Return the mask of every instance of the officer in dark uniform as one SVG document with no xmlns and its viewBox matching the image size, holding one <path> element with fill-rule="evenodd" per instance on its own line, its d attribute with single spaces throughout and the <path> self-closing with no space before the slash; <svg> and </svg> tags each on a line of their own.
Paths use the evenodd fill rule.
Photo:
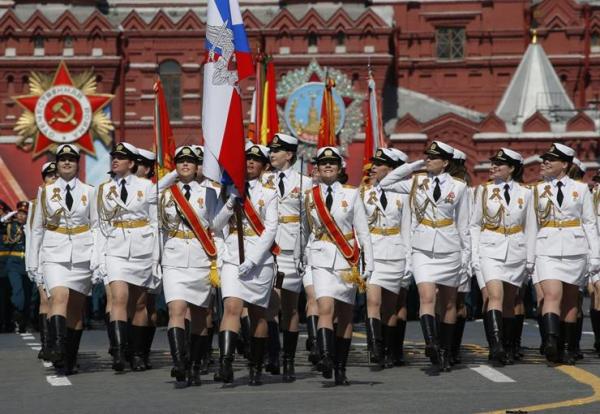
<svg viewBox="0 0 600 414">
<path fill-rule="evenodd" d="M 8 256 L 8 248 L 4 242 L 4 237 L 6 229 L 6 221 L 10 218 L 11 210 L 10 206 L 0 199 L 0 333 L 5 332 L 14 332 L 14 327 L 12 320 L 10 301 L 10 285 L 7 277 L 5 264 Z"/>
<path fill-rule="evenodd" d="M 5 263 L 5 272 L 9 280 L 11 289 L 11 301 L 14 311 L 13 317 L 18 326 L 19 333 L 26 332 L 30 317 L 30 302 L 32 290 L 32 284 L 27 275 L 25 267 L 25 235 L 24 226 L 27 220 L 28 209 L 29 205 L 28 201 L 20 201 L 17 205 L 16 213 L 6 225 L 6 230 L 3 236 L 3 243 L 7 249 L 3 252 L 6 256 Z"/>
</svg>

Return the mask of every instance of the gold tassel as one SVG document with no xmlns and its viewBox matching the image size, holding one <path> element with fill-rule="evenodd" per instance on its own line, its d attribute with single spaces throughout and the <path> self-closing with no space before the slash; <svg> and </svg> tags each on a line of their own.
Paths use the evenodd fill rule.
<svg viewBox="0 0 600 414">
<path fill-rule="evenodd" d="M 357 286 L 359 293 L 364 293 L 367 289 L 366 281 L 362 279 L 359 271 L 357 266 L 353 265 L 350 271 L 344 272 L 343 271 L 342 278 L 344 282 L 353 284 Z"/>
<path fill-rule="evenodd" d="M 220 277 L 217 270 L 217 266 L 216 259 L 212 259 L 211 262 L 209 274 L 209 281 L 212 287 L 218 288 L 221 284 L 220 281 Z"/>
</svg>

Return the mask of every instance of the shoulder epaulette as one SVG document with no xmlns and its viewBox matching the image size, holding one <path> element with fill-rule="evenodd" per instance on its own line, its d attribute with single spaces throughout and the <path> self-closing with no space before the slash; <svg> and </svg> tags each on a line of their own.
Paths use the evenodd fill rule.
<svg viewBox="0 0 600 414">
<path fill-rule="evenodd" d="M 421 172 L 419 173 L 414 173 L 413 176 L 423 176 L 428 174 L 425 172 Z"/>
<path fill-rule="evenodd" d="M 222 188 L 222 185 L 219 183 L 212 180 L 209 180 L 210 183 L 213 188 Z"/>
<path fill-rule="evenodd" d="M 466 184 L 466 181 L 460 178 L 454 177 L 451 178 L 455 180 Z"/>
<path fill-rule="evenodd" d="M 350 189 L 354 189 L 357 187 L 348 184 L 344 184 L 343 187 L 344 188 Z"/>
</svg>

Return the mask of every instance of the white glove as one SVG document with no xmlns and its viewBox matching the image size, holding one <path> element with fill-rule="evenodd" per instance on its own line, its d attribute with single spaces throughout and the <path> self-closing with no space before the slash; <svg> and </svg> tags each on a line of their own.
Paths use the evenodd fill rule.
<svg viewBox="0 0 600 414">
<path fill-rule="evenodd" d="M 306 269 L 306 265 L 302 260 L 298 259 L 294 259 L 295 268 L 300 276 L 304 275 Z"/>
<path fill-rule="evenodd" d="M 237 198 L 235 194 L 230 194 L 226 202 L 226 207 L 230 210 L 232 210 L 233 209 L 235 205 L 236 199 Z"/>
<path fill-rule="evenodd" d="M 408 256 L 406 260 L 406 263 L 403 276 L 405 278 L 412 278 L 413 276 L 412 256 Z"/>
<path fill-rule="evenodd" d="M 35 282 L 36 280 L 37 275 L 36 274 L 34 271 L 28 270 L 27 273 L 27 275 L 29 279 L 31 282 Z"/>
<path fill-rule="evenodd" d="M 246 274 L 250 272 L 255 265 L 251 260 L 247 259 L 239 266 L 238 272 L 238 276 L 241 277 L 245 276 Z"/>
<path fill-rule="evenodd" d="M 425 160 L 421 159 L 423 160 L 418 160 L 410 163 L 410 168 L 412 172 L 414 172 L 420 170 L 424 168 L 426 163 Z"/>
<path fill-rule="evenodd" d="M 472 261 L 471 264 L 472 273 L 480 272 L 481 270 L 481 266 L 479 261 Z"/>
<path fill-rule="evenodd" d="M 367 279 L 368 281 L 372 274 L 372 270 L 364 270 L 361 276 L 362 276 L 362 279 L 366 281 Z"/>
<path fill-rule="evenodd" d="M 35 281 L 38 286 L 40 286 L 44 284 L 44 280 L 43 275 L 38 269 L 34 272 L 33 272 L 35 275 Z"/>
<path fill-rule="evenodd" d="M 3 216 L 2 217 L 0 220 L 2 223 L 6 222 L 11 218 L 18 212 L 16 211 L 12 211 Z"/>
<path fill-rule="evenodd" d="M 95 285 L 103 283 L 103 276 L 97 269 L 92 272 L 92 284 Z"/>
<path fill-rule="evenodd" d="M 526 265 L 526 270 L 525 268 L 526 273 L 528 276 L 532 274 L 533 274 L 534 270 L 535 263 L 533 262 L 527 262 Z"/>
<path fill-rule="evenodd" d="M 592 258 L 589 260 L 588 269 L 590 274 L 594 275 L 600 271 L 600 259 L 596 258 Z"/>
<path fill-rule="evenodd" d="M 159 285 L 162 279 L 162 268 L 159 262 L 153 262 L 152 267 L 152 278 L 153 278 L 152 282 L 152 286 L 155 287 Z"/>
<path fill-rule="evenodd" d="M 95 270 L 99 273 L 101 277 L 105 277 L 108 276 L 107 271 L 106 264 L 101 262 L 97 267 Z"/>
</svg>

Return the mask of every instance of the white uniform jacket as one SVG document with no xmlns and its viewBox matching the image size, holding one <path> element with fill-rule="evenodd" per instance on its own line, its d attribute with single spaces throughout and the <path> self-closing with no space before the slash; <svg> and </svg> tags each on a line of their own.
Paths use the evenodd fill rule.
<svg viewBox="0 0 600 414">
<path fill-rule="evenodd" d="M 560 180 L 562 184 L 563 201 L 560 207 L 557 200 L 558 188 L 557 184 L 559 180 L 543 181 L 533 184 L 534 200 L 532 207 L 537 217 L 538 229 L 536 243 L 536 256 L 573 256 L 590 254 L 591 259 L 600 259 L 600 248 L 598 236 L 596 215 L 591 194 L 586 183 L 573 180 L 568 177 L 564 177 Z"/>
<path fill-rule="evenodd" d="M 481 256 L 512 263 L 525 261 L 532 264 L 535 260 L 535 240 L 537 229 L 535 213 L 532 207 L 533 201 L 533 191 L 524 185 L 512 181 L 508 182 L 489 182 L 480 186 L 475 197 L 475 202 L 471 219 L 470 230 L 472 246 L 472 259 L 474 264 L 479 264 Z M 504 195 L 504 186 L 509 185 L 510 204 L 507 204 Z"/>
<path fill-rule="evenodd" d="M 95 203 L 96 193 L 94 187 L 86 184 L 75 178 L 68 182 L 59 177 L 54 183 L 43 185 L 38 191 L 35 210 L 31 230 L 31 240 L 29 246 L 31 253 L 27 258 L 28 262 L 27 266 L 33 271 L 41 267 L 40 256 L 45 262 L 58 263 L 79 263 L 90 262 L 90 269 L 94 270 L 97 266 L 95 251 L 95 240 L 97 236 L 98 217 Z M 70 211 L 66 204 L 66 185 L 70 186 L 73 202 Z"/>
<path fill-rule="evenodd" d="M 468 189 L 466 183 L 445 173 L 436 177 L 430 176 L 426 173 L 416 174 L 409 180 L 402 180 L 410 170 L 410 165 L 404 165 L 397 168 L 385 177 L 380 184 L 383 189 L 409 195 L 414 230 L 411 243 L 414 249 L 436 253 L 449 253 L 462 251 L 463 262 L 470 260 L 470 246 L 469 225 L 470 211 Z M 436 202 L 433 195 L 435 185 L 434 179 L 439 178 L 440 183 L 441 195 Z"/>
<path fill-rule="evenodd" d="M 248 182 L 249 186 L 249 197 L 265 228 L 260 236 L 256 235 L 244 214 L 242 212 L 242 220 L 244 235 L 244 254 L 246 259 L 259 266 L 273 263 L 273 255 L 271 251 L 277 231 L 278 219 L 277 195 L 274 189 L 265 185 L 260 180 L 256 179 Z M 226 204 L 220 203 L 218 211 L 214 218 L 213 225 L 216 232 L 224 231 L 225 239 L 225 249 L 222 261 L 239 265 L 239 257 L 238 238 L 233 208 L 229 209 Z"/>
<path fill-rule="evenodd" d="M 131 174 L 123 178 L 114 178 L 101 184 L 98 189 L 97 201 L 101 233 L 104 238 L 101 256 L 111 256 L 123 258 L 139 258 L 151 255 L 153 263 L 157 262 L 159 256 L 157 210 L 157 186 L 149 180 Z M 124 178 L 127 191 L 127 198 L 125 204 L 121 198 L 121 182 Z M 100 257 L 103 263 L 104 258 Z"/>
<path fill-rule="evenodd" d="M 171 190 L 166 188 L 161 196 L 160 205 L 160 217 L 162 225 L 162 238 L 164 242 L 162 252 L 162 265 L 171 267 L 188 268 L 210 267 L 211 261 L 199 240 L 195 237 L 191 229 L 183 219 L 173 198 Z M 212 219 L 217 207 L 217 198 L 214 188 L 219 186 L 209 180 L 205 180 L 201 184 L 195 181 L 189 182 L 190 190 L 189 203 L 204 228 L 211 234 Z M 184 184 L 180 181 L 177 185 L 185 196 Z"/>
<path fill-rule="evenodd" d="M 386 209 L 382 206 L 381 201 L 382 191 L 380 185 L 360 187 L 370 232 L 373 249 L 374 260 L 389 261 L 410 259 L 411 250 L 410 246 L 411 240 L 411 214 L 407 195 L 390 192 L 385 193 L 387 201 Z"/>
<path fill-rule="evenodd" d="M 361 199 L 359 189 L 351 186 L 344 186 L 336 181 L 332 186 L 333 201 L 330 214 L 343 234 L 348 235 L 353 233 L 357 238 L 364 256 L 365 270 L 373 272 L 374 267 L 373 260 L 373 249 L 364 205 Z M 306 214 L 303 214 L 306 228 L 310 230 L 308 242 L 306 247 L 308 254 L 308 265 L 315 267 L 332 268 L 338 270 L 352 267 L 334 243 L 323 239 L 327 232 L 318 215 L 311 191 L 306 192 Z M 320 182 L 319 186 L 324 203 L 327 195 L 327 185 Z"/>
<path fill-rule="evenodd" d="M 294 251 L 300 227 L 300 210 L 305 208 L 303 204 L 302 194 L 307 190 L 312 188 L 312 181 L 310 177 L 302 176 L 291 167 L 284 171 L 275 171 L 274 188 L 278 197 L 278 205 L 279 223 L 277 233 L 275 240 L 280 247 L 282 251 Z M 282 179 L 284 181 L 284 193 L 282 197 L 279 188 L 279 184 Z M 283 179 L 279 174 L 284 174 Z"/>
</svg>

